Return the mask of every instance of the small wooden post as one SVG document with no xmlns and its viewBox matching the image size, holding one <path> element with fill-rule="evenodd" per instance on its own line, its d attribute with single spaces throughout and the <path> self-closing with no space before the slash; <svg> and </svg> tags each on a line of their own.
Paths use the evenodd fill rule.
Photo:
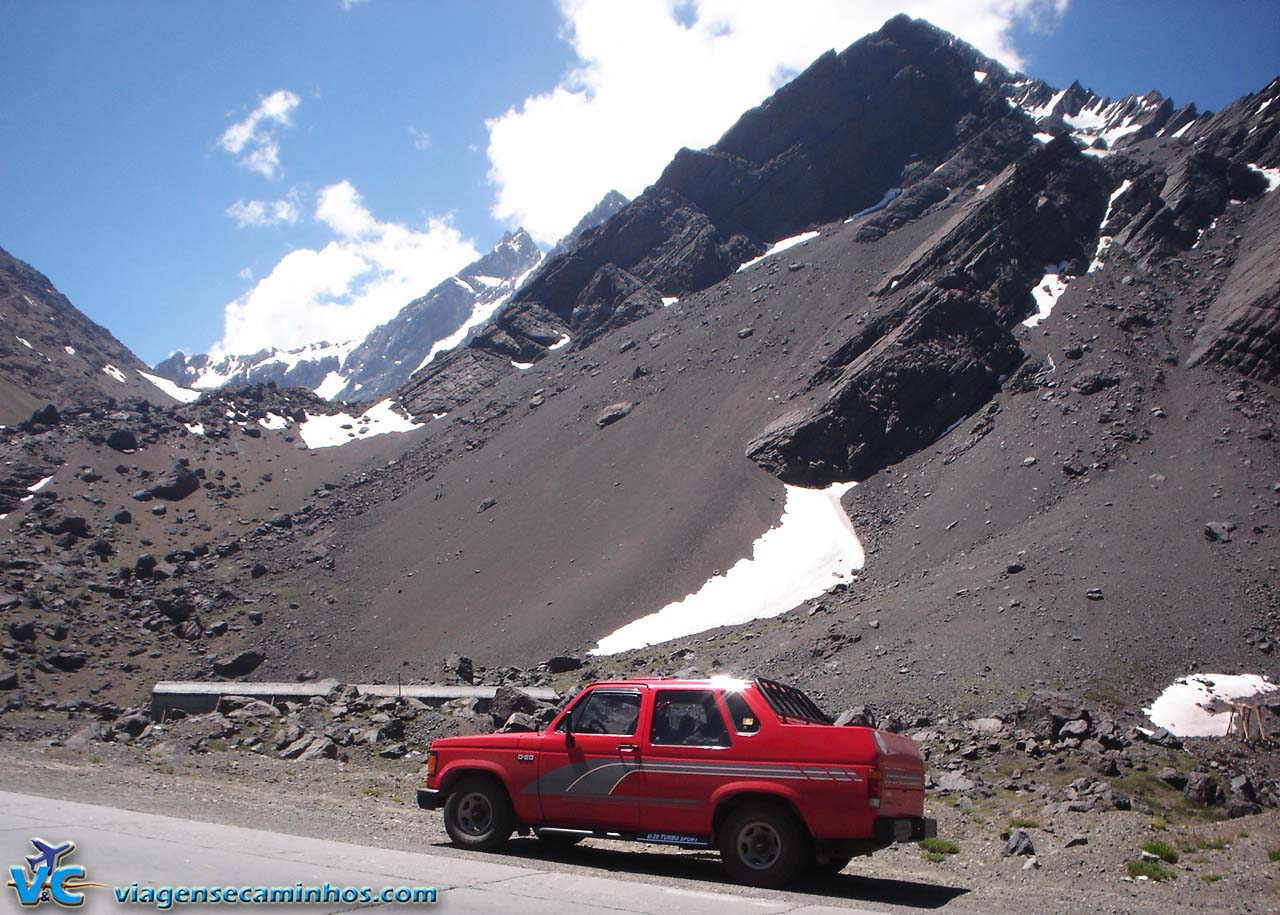
<svg viewBox="0 0 1280 915">
<path fill-rule="evenodd" d="M 1228 728 L 1228 736 L 1232 735 L 1236 730 L 1238 725 L 1239 736 L 1247 743 L 1252 742 L 1250 721 L 1251 717 L 1257 723 L 1258 739 L 1263 742 L 1268 741 L 1263 724 L 1260 705 L 1238 703 L 1232 705 Z"/>
</svg>

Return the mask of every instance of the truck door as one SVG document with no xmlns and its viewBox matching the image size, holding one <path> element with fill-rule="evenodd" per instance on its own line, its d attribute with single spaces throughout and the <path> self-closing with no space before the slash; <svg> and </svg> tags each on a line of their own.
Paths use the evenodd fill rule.
<svg viewBox="0 0 1280 915">
<path fill-rule="evenodd" d="M 643 692 L 639 689 L 606 687 L 589 690 L 568 711 L 555 730 L 546 733 L 539 757 L 537 783 L 544 820 L 548 825 L 601 828 L 617 831 L 634 831 L 639 819 L 640 724 Z"/>
<path fill-rule="evenodd" d="M 737 756 L 719 704 L 712 689 L 654 689 L 648 729 L 644 741 L 645 765 L 642 775 L 646 800 L 641 812 L 640 833 L 664 835 L 659 841 L 671 841 L 681 836 L 704 835 L 710 828 L 709 798 L 725 781 L 741 778 L 745 770 L 735 764 Z"/>
</svg>

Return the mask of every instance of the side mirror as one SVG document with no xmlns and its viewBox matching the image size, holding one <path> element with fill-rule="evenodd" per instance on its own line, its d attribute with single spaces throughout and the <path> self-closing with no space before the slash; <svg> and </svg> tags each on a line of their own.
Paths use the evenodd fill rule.
<svg viewBox="0 0 1280 915">
<path fill-rule="evenodd" d="M 573 746 L 575 742 L 574 731 L 573 713 L 571 710 L 565 717 L 563 725 L 564 729 L 566 746 Z"/>
</svg>

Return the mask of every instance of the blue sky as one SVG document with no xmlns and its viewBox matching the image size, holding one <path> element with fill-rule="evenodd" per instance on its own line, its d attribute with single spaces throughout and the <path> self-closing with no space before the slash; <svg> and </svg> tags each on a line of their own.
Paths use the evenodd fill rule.
<svg viewBox="0 0 1280 915">
<path fill-rule="evenodd" d="M 677 147 L 711 143 L 737 116 L 828 46 L 843 47 L 901 8 L 934 20 L 1024 71 L 1063 87 L 1073 78 L 1110 96 L 1151 89 L 1213 109 L 1275 77 L 1280 56 L 1280 6 L 1273 2 L 1071 2 L 1063 12 L 1053 0 L 922 0 L 911 3 L 823 1 L 774 7 L 755 0 L 678 0 L 618 3 L 607 0 L 410 3 L 405 0 L 181 3 L 0 0 L 0 65 L 7 129 L 0 153 L 0 245 L 47 274 L 74 303 L 151 363 L 175 349 L 202 352 L 220 342 L 231 351 L 361 334 L 523 223 L 543 242 L 552 241 L 611 186 L 633 195 L 650 182 Z"/>
</svg>

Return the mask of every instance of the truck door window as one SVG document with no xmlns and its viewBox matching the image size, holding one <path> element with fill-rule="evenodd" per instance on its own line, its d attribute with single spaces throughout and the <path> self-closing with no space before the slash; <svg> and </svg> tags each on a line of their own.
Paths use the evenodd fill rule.
<svg viewBox="0 0 1280 915">
<path fill-rule="evenodd" d="M 633 736 L 636 732 L 640 708 L 640 694 L 632 692 L 594 690 L 572 710 L 574 732 L 585 734 L 600 734 L 620 736 Z"/>
<path fill-rule="evenodd" d="M 730 738 L 713 693 L 708 690 L 663 690 L 656 693 L 650 740 L 653 745 L 730 746 Z"/>
<path fill-rule="evenodd" d="M 740 734 L 755 734 L 760 728 L 759 719 L 739 692 L 725 691 L 723 697 L 735 731 Z"/>
</svg>

